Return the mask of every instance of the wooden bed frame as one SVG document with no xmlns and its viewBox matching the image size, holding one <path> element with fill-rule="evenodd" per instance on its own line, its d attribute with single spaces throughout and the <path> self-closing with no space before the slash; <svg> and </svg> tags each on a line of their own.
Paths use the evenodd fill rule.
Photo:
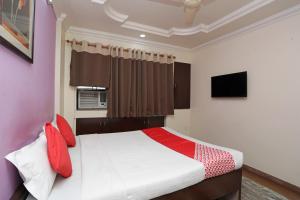
<svg viewBox="0 0 300 200">
<path fill-rule="evenodd" d="M 241 191 L 242 173 L 242 169 L 240 169 L 223 175 L 207 179 L 199 183 L 181 190 L 159 197 L 155 198 L 155 200 L 204 200 L 227 199 L 241 199 Z M 130 131 L 137 130 L 154 127 L 160 127 L 164 126 L 164 117 L 144 117 L 142 118 L 80 118 L 76 120 L 76 135 L 92 134 L 96 134 L 118 132 Z M 20 186 L 17 190 L 11 200 L 22 200 L 27 199 L 28 193 L 24 186 Z"/>
</svg>

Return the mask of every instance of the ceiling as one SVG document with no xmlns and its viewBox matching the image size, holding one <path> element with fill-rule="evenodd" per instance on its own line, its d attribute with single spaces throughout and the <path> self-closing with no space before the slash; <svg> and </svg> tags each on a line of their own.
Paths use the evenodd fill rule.
<svg viewBox="0 0 300 200">
<path fill-rule="evenodd" d="M 182 0 L 54 0 L 54 8 L 57 15 L 67 14 L 64 22 L 68 28 L 69 26 L 78 27 L 138 38 L 140 34 L 146 34 L 145 40 L 159 42 L 187 48 L 192 48 L 208 42 L 212 40 L 235 31 L 295 6 L 300 5 L 300 0 L 204 0 L 205 3 L 199 10 L 192 25 L 186 26 L 184 19 L 184 11 Z"/>
</svg>

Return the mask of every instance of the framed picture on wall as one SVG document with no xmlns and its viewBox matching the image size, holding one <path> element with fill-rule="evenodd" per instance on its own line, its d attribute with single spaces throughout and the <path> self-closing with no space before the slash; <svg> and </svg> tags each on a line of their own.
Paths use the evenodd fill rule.
<svg viewBox="0 0 300 200">
<path fill-rule="evenodd" d="M 34 35 L 34 31 L 35 9 L 35 0 L 0 0 L 0 42 L 7 47 L 19 55 L 20 55 L 26 59 L 33 64 Z"/>
</svg>

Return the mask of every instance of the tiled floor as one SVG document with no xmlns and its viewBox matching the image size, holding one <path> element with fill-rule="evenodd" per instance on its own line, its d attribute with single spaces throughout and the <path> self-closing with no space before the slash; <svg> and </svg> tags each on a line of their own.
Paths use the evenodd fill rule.
<svg viewBox="0 0 300 200">
<path fill-rule="evenodd" d="M 250 172 L 245 170 L 243 170 L 243 176 L 247 177 L 260 184 L 271 189 L 272 190 L 282 195 L 291 200 L 300 200 L 300 194 L 296 193 L 285 188 L 275 183 L 265 179 Z"/>
</svg>

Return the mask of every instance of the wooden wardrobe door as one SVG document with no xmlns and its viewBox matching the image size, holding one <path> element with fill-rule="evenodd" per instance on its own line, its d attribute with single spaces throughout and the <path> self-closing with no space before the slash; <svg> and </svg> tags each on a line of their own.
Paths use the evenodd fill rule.
<svg viewBox="0 0 300 200">
<path fill-rule="evenodd" d="M 191 64 L 185 63 L 175 62 L 174 65 L 174 108 L 177 109 L 189 109 L 190 107 L 190 89 L 191 69 Z"/>
</svg>

